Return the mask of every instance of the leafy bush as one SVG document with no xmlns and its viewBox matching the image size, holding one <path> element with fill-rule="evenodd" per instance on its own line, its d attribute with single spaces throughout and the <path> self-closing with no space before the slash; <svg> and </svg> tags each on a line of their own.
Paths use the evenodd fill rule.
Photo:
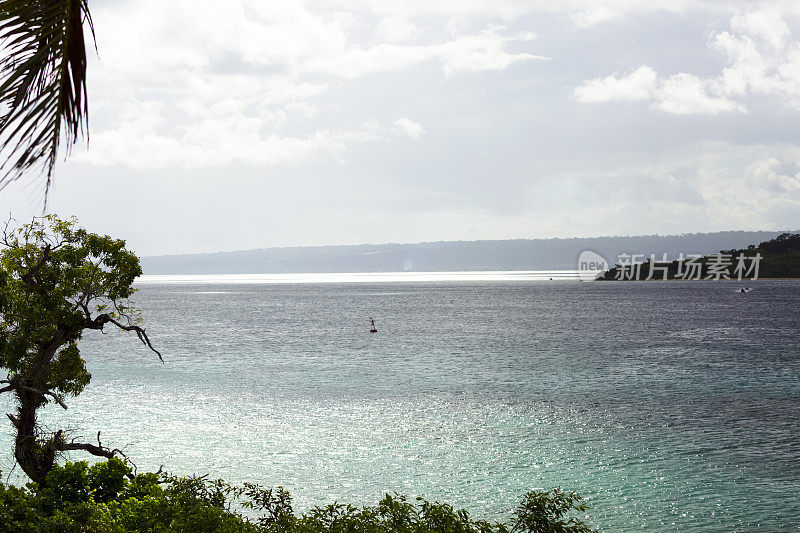
<svg viewBox="0 0 800 533">
<path fill-rule="evenodd" d="M 22 488 L 0 485 L 0 532 L 201 532 L 376 533 L 419 533 L 428 532 L 451 533 L 582 533 L 592 530 L 572 515 L 589 508 L 577 494 L 560 490 L 528 492 L 509 524 L 473 520 L 465 510 L 456 510 L 448 504 L 426 501 L 420 498 L 412 502 L 402 495 L 387 495 L 375 506 L 357 507 L 336 503 L 323 507 L 314 507 L 305 514 L 294 514 L 289 493 L 282 488 L 268 489 L 252 484 L 236 487 L 221 480 L 208 480 L 204 477 L 179 477 L 150 473 L 133 476 L 129 467 L 117 457 L 91 466 L 84 462 L 71 462 L 51 468 L 44 488 L 33 482 Z"/>
</svg>

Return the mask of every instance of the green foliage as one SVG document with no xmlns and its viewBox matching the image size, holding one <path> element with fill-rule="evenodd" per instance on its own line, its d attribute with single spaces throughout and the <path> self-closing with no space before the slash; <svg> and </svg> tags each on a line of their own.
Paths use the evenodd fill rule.
<svg viewBox="0 0 800 533">
<path fill-rule="evenodd" d="M 587 525 L 569 514 L 574 511 L 583 512 L 590 508 L 576 492 L 565 492 L 558 489 L 549 492 L 533 491 L 527 493 L 515 513 L 516 517 L 516 522 L 512 531 L 517 532 L 581 533 L 592 531 Z"/>
<path fill-rule="evenodd" d="M 89 382 L 90 376 L 77 346 L 84 330 L 91 327 L 92 313 L 102 313 L 111 308 L 110 318 L 130 317 L 135 321 L 139 314 L 126 300 L 135 292 L 131 284 L 141 273 L 138 258 L 125 248 L 125 241 L 90 233 L 76 226 L 75 220 L 61 220 L 53 215 L 47 215 L 17 229 L 5 236 L 5 246 L 0 255 L 0 367 L 12 374 L 28 376 L 27 386 L 74 396 L 80 393 Z M 46 372 L 31 372 L 41 365 L 41 346 L 57 343 L 58 351 L 52 355 Z"/>
<path fill-rule="evenodd" d="M 178 477 L 149 473 L 127 477 L 131 470 L 123 461 L 114 458 L 91 466 L 82 461 L 53 467 L 48 474 L 46 488 L 30 482 L 25 488 L 0 485 L 0 530 L 11 532 L 162 532 L 314 533 L 588 533 L 590 528 L 571 515 L 589 509 L 575 493 L 532 491 L 525 496 L 509 525 L 471 519 L 467 511 L 454 509 L 447 504 L 418 499 L 411 503 L 405 496 L 388 494 L 375 506 L 358 507 L 336 503 L 298 515 L 293 512 L 290 494 L 282 488 L 268 489 L 250 483 L 238 488 L 219 480 L 208 480 L 203 477 Z"/>
</svg>

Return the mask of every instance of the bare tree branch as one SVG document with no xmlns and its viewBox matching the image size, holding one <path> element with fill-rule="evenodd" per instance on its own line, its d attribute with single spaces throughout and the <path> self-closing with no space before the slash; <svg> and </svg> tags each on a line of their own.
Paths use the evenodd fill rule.
<svg viewBox="0 0 800 533">
<path fill-rule="evenodd" d="M 21 384 L 16 381 L 8 380 L 0 380 L 0 383 L 7 383 L 8 385 L 0 390 L 0 394 L 4 392 L 20 389 L 22 389 L 37 393 L 43 396 L 50 396 L 61 406 L 66 410 L 68 407 L 58 395 L 50 391 L 45 391 Z"/>
<path fill-rule="evenodd" d="M 98 441 L 97 445 L 86 443 L 77 443 L 73 441 L 72 442 L 63 444 L 60 448 L 65 451 L 69 451 L 78 450 L 85 451 L 93 455 L 109 458 L 109 459 L 115 456 L 115 452 L 120 450 L 110 450 L 103 446 L 99 438 L 100 434 L 99 431 L 97 437 Z M 57 438 L 61 436 L 62 432 L 58 430 L 57 435 Z"/>
<path fill-rule="evenodd" d="M 150 350 L 157 354 L 161 362 L 164 362 L 162 355 L 152 344 L 144 329 L 136 325 L 125 325 L 116 320 L 106 313 L 104 313 L 96 316 L 93 320 L 87 321 L 86 326 L 89 329 L 95 329 L 102 330 L 105 324 L 110 323 L 125 331 L 134 331 L 142 343 L 146 345 Z"/>
<path fill-rule="evenodd" d="M 77 443 L 73 441 L 69 443 L 62 444 L 59 448 L 63 451 L 84 451 L 96 456 L 103 457 L 110 459 L 117 455 L 121 456 L 134 467 L 134 473 L 138 468 L 127 456 L 123 451 L 117 448 L 113 449 L 103 446 L 100 437 L 101 431 L 97 432 L 97 445 L 86 443 Z M 60 438 L 62 431 L 58 431 L 56 435 L 56 439 Z M 135 474 L 126 474 L 131 479 L 135 478 Z"/>
<path fill-rule="evenodd" d="M 39 394 L 43 396 L 49 396 L 53 398 L 64 410 L 68 409 L 68 407 L 60 397 L 56 394 L 50 391 L 44 391 L 31 387 L 23 385 L 17 384 L 14 388 L 20 388 L 34 392 Z"/>
</svg>

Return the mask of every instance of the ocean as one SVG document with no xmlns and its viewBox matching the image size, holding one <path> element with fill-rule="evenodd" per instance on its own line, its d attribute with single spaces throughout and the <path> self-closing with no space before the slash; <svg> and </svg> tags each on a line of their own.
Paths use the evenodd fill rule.
<svg viewBox="0 0 800 533">
<path fill-rule="evenodd" d="M 584 516 L 590 524 L 607 531 L 765 531 L 798 530 L 800 513 L 800 281 L 748 281 L 751 291 L 742 295 L 740 282 L 587 283 L 556 279 L 386 279 L 376 276 L 360 280 L 298 279 L 281 282 L 258 280 L 151 278 L 140 284 L 136 297 L 153 343 L 164 354 L 164 365 L 130 334 L 89 332 L 80 346 L 94 378 L 82 395 L 69 401 L 69 411 L 50 406 L 42 419 L 51 427 L 66 427 L 92 441 L 99 429 L 104 444 L 124 448 L 141 471 L 163 468 L 177 474 L 208 474 L 236 484 L 247 481 L 289 489 L 297 509 L 329 503 L 375 504 L 386 491 L 425 497 L 468 509 L 475 518 L 508 519 L 526 490 L 559 487 L 580 492 L 593 508 Z M 0 465 L 6 477 L 12 465 L 10 443 L 0 450 Z M 379 333 L 369 334 L 369 317 L 374 318 Z M 10 408 L 7 394 L 0 407 Z"/>
</svg>

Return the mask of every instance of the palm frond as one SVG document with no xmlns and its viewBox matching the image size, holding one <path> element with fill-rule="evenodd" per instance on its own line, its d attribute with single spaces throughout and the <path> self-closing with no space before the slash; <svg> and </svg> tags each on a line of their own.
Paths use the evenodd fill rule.
<svg viewBox="0 0 800 533">
<path fill-rule="evenodd" d="M 94 37 L 94 29 L 86 0 L 0 0 L 0 41 L 4 55 L 0 60 L 0 153 L 4 161 L 0 165 L 0 189 L 29 172 L 35 172 L 46 176 L 45 201 L 51 184 L 62 136 L 68 153 L 76 141 L 84 136 L 88 139 L 88 106 L 86 90 L 86 50 L 83 27 L 85 21 Z"/>
</svg>

